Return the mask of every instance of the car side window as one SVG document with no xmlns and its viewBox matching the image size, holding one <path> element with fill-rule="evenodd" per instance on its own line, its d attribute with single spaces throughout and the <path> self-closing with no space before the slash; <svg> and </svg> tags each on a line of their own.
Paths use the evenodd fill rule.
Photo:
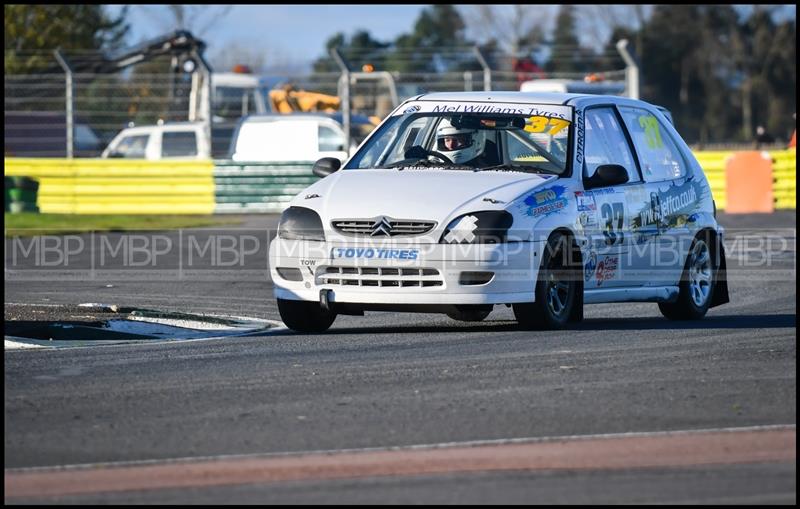
<svg viewBox="0 0 800 509">
<path fill-rule="evenodd" d="M 344 150 L 345 141 L 342 135 L 330 127 L 320 125 L 318 129 L 319 151 L 321 152 L 340 151 Z"/>
<path fill-rule="evenodd" d="M 510 161 L 535 161 L 543 163 L 547 162 L 546 158 L 537 153 L 533 148 L 524 144 L 518 139 L 512 136 L 506 135 L 505 138 L 508 156 Z"/>
<path fill-rule="evenodd" d="M 673 179 L 685 176 L 687 172 L 687 166 L 685 161 L 670 135 L 659 119 L 645 109 L 625 106 L 620 108 L 621 114 L 635 144 L 640 160 L 643 176 L 646 182 L 654 182 Z"/>
<path fill-rule="evenodd" d="M 607 164 L 617 164 L 622 166 L 627 170 L 630 182 L 637 182 L 641 180 L 638 174 L 629 143 L 612 107 L 599 107 L 585 110 L 585 176 L 592 177 L 599 166 Z"/>
<path fill-rule="evenodd" d="M 426 133 L 429 132 L 430 123 L 433 121 L 433 117 L 420 117 L 411 122 L 407 128 L 408 133 L 401 143 L 397 143 L 391 151 L 389 155 L 386 159 L 387 164 L 405 159 L 405 153 L 410 147 L 418 145 L 424 146 Z"/>
<path fill-rule="evenodd" d="M 114 150 L 110 153 L 110 157 L 123 158 L 145 158 L 146 154 L 146 148 L 150 137 L 149 133 L 144 135 L 133 135 L 122 138 Z"/>
<path fill-rule="evenodd" d="M 164 132 L 162 135 L 162 157 L 177 157 L 194 156 L 198 154 L 196 136 L 194 132 Z"/>
<path fill-rule="evenodd" d="M 360 151 L 349 161 L 347 168 L 368 168 L 379 159 L 387 148 L 388 143 L 390 139 L 395 137 L 400 126 L 400 117 L 396 116 L 391 118 L 379 127 L 386 135 L 377 137 L 378 142 L 371 145 L 368 150 Z"/>
</svg>

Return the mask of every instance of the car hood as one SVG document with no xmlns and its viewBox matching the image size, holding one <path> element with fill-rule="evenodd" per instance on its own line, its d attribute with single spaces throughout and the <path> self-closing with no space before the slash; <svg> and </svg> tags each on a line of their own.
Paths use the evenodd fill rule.
<svg viewBox="0 0 800 509">
<path fill-rule="evenodd" d="M 457 170 L 386 170 L 371 169 L 367 170 L 343 170 L 330 175 L 311 186 L 295 199 L 292 204 L 316 209 L 324 222 L 341 218 L 370 218 L 380 216 L 387 216 L 397 219 L 416 219 L 442 222 L 459 214 L 473 211 L 504 209 L 516 198 L 530 190 L 555 179 L 550 175 L 492 171 L 480 172 Z"/>
</svg>

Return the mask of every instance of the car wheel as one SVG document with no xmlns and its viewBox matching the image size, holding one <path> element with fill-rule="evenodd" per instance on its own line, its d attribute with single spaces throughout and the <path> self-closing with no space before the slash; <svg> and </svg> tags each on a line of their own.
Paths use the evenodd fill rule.
<svg viewBox="0 0 800 509">
<path fill-rule="evenodd" d="M 286 326 L 295 331 L 307 333 L 318 333 L 326 331 L 333 323 L 337 315 L 333 312 L 324 310 L 317 302 L 277 299 L 278 309 L 282 320 Z"/>
<path fill-rule="evenodd" d="M 566 326 L 571 317 L 581 314 L 574 308 L 583 304 L 577 294 L 581 287 L 578 280 L 582 277 L 574 255 L 576 250 L 567 236 L 550 238 L 542 256 L 541 266 L 535 288 L 535 301 L 531 303 L 522 303 L 512 304 L 515 317 L 522 328 L 540 330 L 560 329 Z"/>
<path fill-rule="evenodd" d="M 679 285 L 679 295 L 677 301 L 673 303 L 659 303 L 659 309 L 666 318 L 673 320 L 696 320 L 704 317 L 708 310 L 713 296 L 714 279 L 715 271 L 710 241 L 707 236 L 698 236 L 693 242 L 686 261 Z"/>
<path fill-rule="evenodd" d="M 487 306 L 483 305 L 455 305 L 455 310 L 447 312 L 447 316 L 457 321 L 474 322 L 478 322 L 484 320 L 491 312 L 494 306 L 490 305 Z"/>
</svg>

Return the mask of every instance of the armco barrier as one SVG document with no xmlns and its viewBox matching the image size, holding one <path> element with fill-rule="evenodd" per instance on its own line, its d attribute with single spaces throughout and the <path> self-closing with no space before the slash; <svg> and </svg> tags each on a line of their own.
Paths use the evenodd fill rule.
<svg viewBox="0 0 800 509">
<path fill-rule="evenodd" d="M 312 173 L 313 161 L 297 162 L 249 163 L 226 161 L 215 161 L 214 173 L 216 205 L 215 213 L 257 213 L 270 212 L 277 213 L 283 211 L 291 199 L 306 187 L 320 179 Z"/>
<path fill-rule="evenodd" d="M 4 158 L 5 175 L 13 177 L 29 177 L 39 182 L 37 205 L 41 213 L 101 214 L 210 214 L 214 212 L 214 198 L 213 163 L 209 161 L 158 161 L 111 159 L 50 159 Z"/>
</svg>

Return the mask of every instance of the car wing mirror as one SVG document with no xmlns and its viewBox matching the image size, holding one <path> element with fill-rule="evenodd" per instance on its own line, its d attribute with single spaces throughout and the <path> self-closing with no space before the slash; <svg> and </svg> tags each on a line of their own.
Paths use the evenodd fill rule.
<svg viewBox="0 0 800 509">
<path fill-rule="evenodd" d="M 335 172 L 340 169 L 342 163 L 339 159 L 332 157 L 327 157 L 317 160 L 313 167 L 312 171 L 317 177 L 323 178 Z"/>
<path fill-rule="evenodd" d="M 584 187 L 587 189 L 623 184 L 629 181 L 628 173 L 625 167 L 617 164 L 606 164 L 598 167 L 592 176 L 584 179 Z"/>
</svg>

